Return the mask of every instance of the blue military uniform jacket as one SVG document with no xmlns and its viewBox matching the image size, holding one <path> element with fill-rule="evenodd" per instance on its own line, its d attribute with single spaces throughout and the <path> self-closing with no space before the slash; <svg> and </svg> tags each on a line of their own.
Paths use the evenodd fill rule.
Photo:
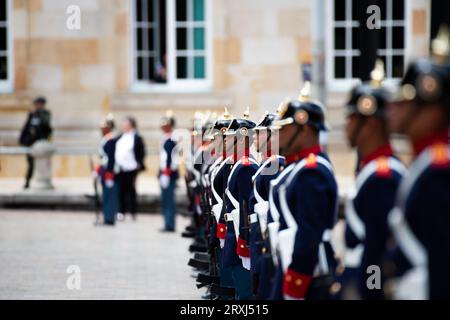
<svg viewBox="0 0 450 320">
<path fill-rule="evenodd" d="M 320 147 L 316 146 L 306 150 L 302 150 L 297 156 L 296 163 L 288 177 L 278 191 L 279 195 L 279 203 L 281 211 L 279 232 L 280 264 L 284 275 L 281 288 L 284 297 L 297 298 L 305 298 L 308 292 L 310 283 L 315 276 L 331 274 L 335 268 L 334 253 L 329 242 L 330 231 L 335 224 L 338 206 L 338 191 L 332 167 L 326 155 L 320 151 Z"/>
<path fill-rule="evenodd" d="M 389 222 L 398 245 L 397 266 L 401 274 L 400 282 L 396 293 L 396 298 L 429 299 L 450 299 L 450 234 L 449 230 L 450 222 L 450 150 L 448 142 L 448 131 L 429 138 L 425 146 L 416 146 L 416 157 L 400 185 L 395 207 L 389 216 Z M 415 278 L 414 282 L 408 281 Z"/>
<path fill-rule="evenodd" d="M 273 155 L 264 161 L 256 173 L 252 178 L 253 182 L 253 188 L 250 197 L 250 212 L 252 213 L 250 216 L 250 234 L 249 241 L 251 261 L 251 270 L 254 274 L 259 273 L 259 260 L 263 253 L 267 252 L 267 245 L 263 242 L 266 237 L 262 234 L 267 227 L 268 204 L 270 185 L 270 181 L 276 178 L 280 171 L 279 169 L 285 166 L 284 156 Z M 267 210 L 263 218 L 264 214 L 255 211 L 265 210 L 266 205 L 263 203 L 267 203 Z M 263 224 L 261 231 L 261 224 Z M 264 171 L 265 168 L 267 172 Z"/>
<path fill-rule="evenodd" d="M 346 267 L 357 268 L 357 281 L 360 294 L 362 299 L 383 299 L 383 290 L 369 290 L 366 283 L 368 278 L 367 269 L 370 265 L 382 266 L 389 232 L 387 221 L 387 217 L 394 204 L 395 197 L 399 183 L 406 170 L 405 166 L 394 156 L 390 145 L 385 145 L 363 159 L 361 168 L 356 178 L 356 190 L 348 197 L 346 205 L 346 226 L 345 237 L 348 254 L 355 261 L 344 261 Z"/>
<path fill-rule="evenodd" d="M 252 178 L 258 168 L 257 162 L 252 157 L 243 157 L 235 163 L 228 179 L 226 194 L 226 211 L 227 215 L 226 222 L 226 232 L 222 263 L 225 267 L 242 264 L 240 257 L 249 258 L 250 255 L 248 247 L 248 221 L 243 220 L 250 215 L 250 208 L 249 203 L 252 186 Z M 233 221 L 229 220 L 234 210 L 237 210 L 239 214 L 234 216 Z M 239 236 L 235 233 L 238 232 Z M 239 226 L 237 229 L 235 226 Z"/>
</svg>

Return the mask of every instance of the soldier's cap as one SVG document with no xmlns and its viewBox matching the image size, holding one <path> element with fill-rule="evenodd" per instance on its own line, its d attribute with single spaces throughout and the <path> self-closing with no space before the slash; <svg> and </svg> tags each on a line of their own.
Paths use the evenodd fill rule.
<svg viewBox="0 0 450 320">
<path fill-rule="evenodd" d="M 114 117 L 112 113 L 110 113 L 101 121 L 100 126 L 100 128 L 103 129 L 105 128 L 114 129 L 115 126 Z"/>
<path fill-rule="evenodd" d="M 33 100 L 33 104 L 46 104 L 47 101 L 45 97 L 41 96 L 39 96 L 34 99 Z"/>
<path fill-rule="evenodd" d="M 233 135 L 246 136 L 251 136 L 253 132 L 253 130 L 256 126 L 256 123 L 249 119 L 249 107 L 247 107 L 244 113 L 242 118 L 237 118 L 233 119 L 227 129 L 224 133 L 224 135 L 229 136 Z"/>
<path fill-rule="evenodd" d="M 393 102 L 399 102 L 412 101 L 419 105 L 426 105 L 432 103 L 442 103 L 443 105 L 450 106 L 450 74 L 449 47 L 450 37 L 448 27 L 441 27 L 437 37 L 432 43 L 432 58 L 419 59 L 411 63 L 408 67 L 406 72 L 396 93 L 391 100 Z"/>
<path fill-rule="evenodd" d="M 375 68 L 371 73 L 371 82 L 364 82 L 354 87 L 346 104 L 347 114 L 356 114 L 364 116 L 384 116 L 387 103 L 390 97 L 390 91 L 381 85 L 384 78 L 384 65 L 382 60 L 378 59 L 375 64 Z"/>
<path fill-rule="evenodd" d="M 169 125 L 171 126 L 175 126 L 175 118 L 174 118 L 172 110 L 168 110 L 165 115 L 161 118 L 160 123 L 161 126 Z"/>
<path fill-rule="evenodd" d="M 233 119 L 233 117 L 229 112 L 227 107 L 224 107 L 224 112 L 222 116 L 216 120 L 209 133 L 206 138 L 212 139 L 219 134 L 224 134 L 231 123 Z"/>
<path fill-rule="evenodd" d="M 270 129 L 271 126 L 277 115 L 276 113 L 272 113 L 266 112 L 264 115 L 264 116 L 257 126 L 253 129 L 255 130 L 259 130 Z"/>
<path fill-rule="evenodd" d="M 193 124 L 192 131 L 192 135 L 195 136 L 201 133 L 202 131 L 202 123 L 203 115 L 201 112 L 197 111 L 194 114 Z"/>
<path fill-rule="evenodd" d="M 284 102 L 279 108 L 277 116 L 273 121 L 270 129 L 275 130 L 280 129 L 285 126 L 291 124 L 308 125 L 319 131 L 324 131 L 328 130 L 325 120 L 324 108 L 318 101 L 314 101 L 309 99 L 310 85 L 308 81 L 302 90 L 298 99 Z"/>
<path fill-rule="evenodd" d="M 249 136 L 251 135 L 251 131 L 256 127 L 256 124 L 252 121 L 248 119 L 244 119 L 240 118 L 238 119 L 233 119 L 227 129 L 224 135 L 228 136 L 235 135 L 245 136 Z"/>
</svg>

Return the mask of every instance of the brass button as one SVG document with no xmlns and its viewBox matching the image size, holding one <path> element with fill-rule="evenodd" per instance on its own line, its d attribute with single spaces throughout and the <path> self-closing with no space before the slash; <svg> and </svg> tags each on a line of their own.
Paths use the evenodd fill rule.
<svg viewBox="0 0 450 320">
<path fill-rule="evenodd" d="M 242 244 L 239 246 L 242 248 L 244 248 L 244 245 Z"/>
<path fill-rule="evenodd" d="M 301 286 L 303 283 L 304 282 L 300 279 L 298 279 L 295 281 L 295 285 L 297 286 Z"/>
<path fill-rule="evenodd" d="M 293 281 L 292 280 L 292 276 L 291 275 L 287 275 L 286 277 L 286 281 L 289 282 Z"/>
<path fill-rule="evenodd" d="M 220 232 L 224 232 L 224 229 L 222 228 L 220 228 Z"/>
<path fill-rule="evenodd" d="M 263 246 L 262 251 L 263 254 L 266 253 L 266 248 L 264 247 Z"/>
</svg>

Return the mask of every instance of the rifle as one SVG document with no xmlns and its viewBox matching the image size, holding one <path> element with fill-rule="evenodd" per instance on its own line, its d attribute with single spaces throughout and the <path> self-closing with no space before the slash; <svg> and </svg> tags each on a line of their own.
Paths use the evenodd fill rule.
<svg viewBox="0 0 450 320">
<path fill-rule="evenodd" d="M 100 223 L 100 218 L 101 202 L 99 193 L 98 188 L 98 177 L 94 175 L 93 180 L 94 195 L 86 195 L 87 198 L 92 199 L 94 203 L 95 219 L 94 225 L 99 225 Z M 89 155 L 89 162 L 91 173 L 95 172 L 95 168 L 93 159 L 91 155 Z"/>
</svg>

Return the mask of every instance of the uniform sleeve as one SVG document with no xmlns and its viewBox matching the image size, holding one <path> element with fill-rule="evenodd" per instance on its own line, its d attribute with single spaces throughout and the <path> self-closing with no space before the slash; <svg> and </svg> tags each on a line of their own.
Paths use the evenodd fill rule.
<svg viewBox="0 0 450 320">
<path fill-rule="evenodd" d="M 51 123 L 51 115 L 50 111 L 46 110 L 45 109 L 41 118 L 42 124 L 42 130 L 43 136 L 47 139 L 51 136 L 52 132 Z"/>
<path fill-rule="evenodd" d="M 296 221 L 298 228 L 295 237 L 295 242 L 291 265 L 284 276 L 283 289 L 283 293 L 294 298 L 303 298 L 305 297 L 312 279 L 314 270 L 318 262 L 318 250 L 322 235 L 322 222 L 330 211 L 330 206 L 333 206 L 334 200 L 332 195 L 328 193 L 328 185 L 325 177 L 316 170 L 306 170 L 293 181 L 290 187 L 287 200 L 291 211 Z"/>
<path fill-rule="evenodd" d="M 230 212 L 229 209 L 231 209 L 231 204 L 228 198 L 225 193 L 227 185 L 227 180 L 229 172 L 229 165 L 224 165 L 221 169 L 216 175 L 216 179 L 218 179 L 218 187 L 217 192 L 218 190 L 219 195 L 222 195 L 223 201 L 222 209 L 218 223 L 217 228 L 217 232 L 216 234 L 217 238 L 224 240 L 226 236 L 226 224 L 224 216 L 226 212 Z"/>
<path fill-rule="evenodd" d="M 29 143 L 30 138 L 30 134 L 29 129 L 30 131 L 30 126 L 31 114 L 29 113 L 26 121 L 21 131 L 21 133 L 19 139 L 19 143 L 22 145 L 27 146 Z"/>
<path fill-rule="evenodd" d="M 366 285 L 367 275 L 367 267 L 371 265 L 382 265 L 383 257 L 386 251 L 386 242 L 389 234 L 387 222 L 387 217 L 394 204 L 396 191 L 398 186 L 398 182 L 391 178 L 387 179 L 379 178 L 375 178 L 367 183 L 362 192 L 364 191 L 361 203 L 362 218 L 364 222 L 366 234 L 364 242 L 364 251 L 361 262 L 359 273 L 359 280 L 360 290 L 364 297 L 371 298 L 380 298 L 381 290 L 369 290 Z"/>
<path fill-rule="evenodd" d="M 237 246 L 237 254 L 242 257 L 249 257 L 250 255 L 248 244 L 248 235 L 249 227 L 248 218 L 250 214 L 250 196 L 252 193 L 253 185 L 252 180 L 252 176 L 256 173 L 256 169 L 253 166 L 244 167 L 239 173 L 239 181 L 237 191 L 237 198 L 239 202 L 239 215 L 240 219 L 239 228 L 239 234 Z"/>
</svg>

